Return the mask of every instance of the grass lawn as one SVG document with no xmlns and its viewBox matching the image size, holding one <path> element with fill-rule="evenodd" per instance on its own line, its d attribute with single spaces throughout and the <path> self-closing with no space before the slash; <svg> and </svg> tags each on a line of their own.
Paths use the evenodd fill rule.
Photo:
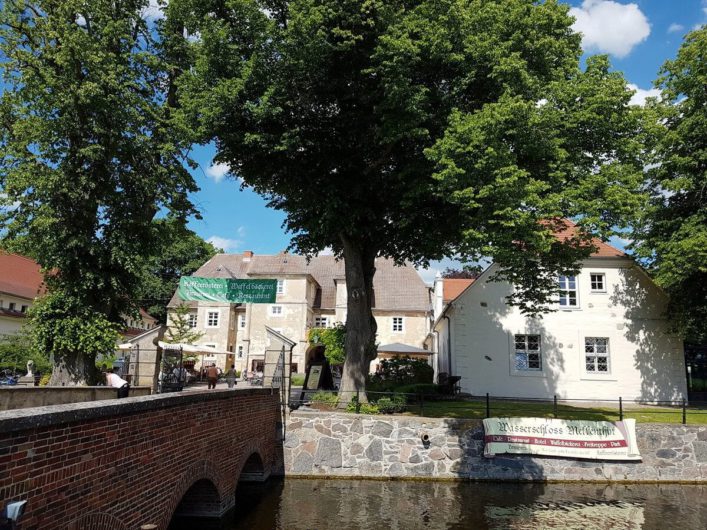
<svg viewBox="0 0 707 530">
<path fill-rule="evenodd" d="M 486 405 L 484 400 L 478 401 L 425 401 L 421 415 L 419 405 L 411 404 L 409 413 L 426 417 L 442 418 L 446 417 L 453 418 L 482 419 L 486 417 Z M 490 411 L 492 417 L 554 417 L 552 403 L 541 403 L 514 401 L 492 402 Z M 633 418 L 639 423 L 682 423 L 682 408 L 624 406 L 624 419 Z M 558 418 L 563 419 L 603 421 L 619 421 L 618 403 L 613 407 L 601 407 L 558 404 Z M 687 407 L 687 424 L 707 424 L 707 409 L 703 407 Z"/>
</svg>

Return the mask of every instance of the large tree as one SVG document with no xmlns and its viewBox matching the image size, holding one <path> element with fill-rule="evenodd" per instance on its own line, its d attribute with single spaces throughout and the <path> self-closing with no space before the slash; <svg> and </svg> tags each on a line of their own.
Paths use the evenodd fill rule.
<svg viewBox="0 0 707 530">
<path fill-rule="evenodd" d="M 39 348 L 50 353 L 54 364 L 52 384 L 81 384 L 95 379 L 95 354 L 112 350 L 124 318 L 136 310 L 133 301 L 138 290 L 146 256 L 153 254 L 159 238 L 153 221 L 159 210 L 171 212 L 179 220 L 194 212 L 187 194 L 196 187 L 184 164 L 189 131 L 176 127 L 172 117 L 175 69 L 169 62 L 171 51 L 154 40 L 157 34 L 140 15 L 148 0 L 12 0 L 4 2 L 0 14 L 0 49 L 5 87 L 0 104 L 0 182 L 3 200 L 14 206 L 4 212 L 0 225 L 9 247 L 35 257 L 46 273 L 49 292 L 31 311 L 33 335 Z"/>
<path fill-rule="evenodd" d="M 154 225 L 158 242 L 154 251 L 153 255 L 149 256 L 142 272 L 142 279 L 137 295 L 137 301 L 151 315 L 155 317 L 162 323 L 166 323 L 166 307 L 177 288 L 181 277 L 190 275 L 216 254 L 219 250 L 192 231 L 184 226 L 183 220 L 169 217 L 155 220 Z"/>
<path fill-rule="evenodd" d="M 653 119 L 651 159 L 648 168 L 647 190 L 650 194 L 650 206 L 645 209 L 633 235 L 635 241 L 634 248 L 659 285 L 664 288 L 670 299 L 668 311 L 677 329 L 686 339 L 698 342 L 707 342 L 707 28 L 703 27 L 688 34 L 675 60 L 665 62 L 656 86 L 662 89 L 661 101 L 655 101 L 648 107 Z"/>
<path fill-rule="evenodd" d="M 329 246 L 344 259 L 348 300 L 345 366 L 342 383 L 343 400 L 364 387 L 370 361 L 375 357 L 376 324 L 371 309 L 376 257 L 420 263 L 459 251 L 472 260 L 481 254 L 501 260 L 511 281 L 523 286 L 516 295 L 527 311 L 547 300 L 556 270 L 568 270 L 589 251 L 591 233 L 606 235 L 635 198 L 630 192 L 640 174 L 631 137 L 639 123 L 627 105 L 630 94 L 621 75 L 610 73 L 605 57 L 591 60 L 585 73 L 579 69 L 580 37 L 572 31 L 568 7 L 554 1 L 510 0 L 269 0 L 172 0 L 167 19 L 183 25 L 193 52 L 193 64 L 180 84 L 185 118 L 198 125 L 204 142 L 215 140 L 218 161 L 230 165 L 233 174 L 270 200 L 270 206 L 284 211 L 295 249 L 308 255 Z M 559 241 L 551 237 L 558 217 L 582 215 L 583 224 L 576 237 Z"/>
</svg>

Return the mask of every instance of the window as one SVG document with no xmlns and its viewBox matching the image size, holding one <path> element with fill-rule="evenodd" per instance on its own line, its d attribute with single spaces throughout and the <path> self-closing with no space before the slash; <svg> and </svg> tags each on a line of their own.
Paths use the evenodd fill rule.
<svg viewBox="0 0 707 530">
<path fill-rule="evenodd" d="M 246 316 L 245 314 L 241 314 L 240 316 L 239 314 L 239 329 L 245 329 L 246 327 Z"/>
<path fill-rule="evenodd" d="M 278 305 L 272 305 L 274 306 L 270 306 L 270 314 L 273 316 L 282 316 L 283 312 L 283 307 Z"/>
<path fill-rule="evenodd" d="M 22 313 L 26 313 L 28 309 L 28 305 L 22 305 L 21 307 L 21 311 Z"/>
<path fill-rule="evenodd" d="M 518 371 L 542 371 L 542 366 L 540 340 L 540 335 L 515 335 L 515 369 Z"/>
<path fill-rule="evenodd" d="M 590 273 L 590 277 L 591 291 L 594 292 L 606 292 L 605 274 L 601 273 Z"/>
<path fill-rule="evenodd" d="M 244 350 L 242 345 L 239 345 L 237 351 L 237 356 L 239 359 L 243 358 L 243 352 Z"/>
<path fill-rule="evenodd" d="M 560 295 L 559 304 L 562 307 L 578 307 L 576 276 L 559 276 L 559 291 Z"/>
<path fill-rule="evenodd" d="M 585 337 L 585 358 L 586 372 L 591 373 L 609 373 L 609 355 L 608 338 L 598 337 Z"/>
<path fill-rule="evenodd" d="M 319 316 L 315 317 L 314 327 L 319 328 L 327 328 L 329 323 L 329 320 L 327 316 Z"/>
<path fill-rule="evenodd" d="M 188 317 L 188 327 L 192 329 L 197 327 L 197 314 L 193 313 L 190 313 Z"/>
<path fill-rule="evenodd" d="M 277 294 L 284 294 L 285 290 L 284 288 L 285 286 L 285 280 L 279 279 L 277 281 Z"/>
<path fill-rule="evenodd" d="M 219 311 L 208 311 L 207 316 L 207 326 L 205 327 L 218 327 L 219 325 L 219 315 L 220 315 Z"/>
<path fill-rule="evenodd" d="M 392 320 L 392 331 L 395 332 L 403 332 L 404 330 L 404 321 L 403 317 L 393 317 Z"/>
<path fill-rule="evenodd" d="M 10 302 L 9 305 L 9 310 L 14 311 L 16 308 L 16 303 L 14 302 Z"/>
</svg>

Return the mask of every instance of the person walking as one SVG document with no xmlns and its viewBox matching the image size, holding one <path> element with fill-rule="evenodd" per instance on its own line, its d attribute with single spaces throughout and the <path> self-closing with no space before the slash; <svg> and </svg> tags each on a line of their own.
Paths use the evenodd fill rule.
<svg viewBox="0 0 707 530">
<path fill-rule="evenodd" d="M 228 385 L 229 390 L 235 386 L 237 377 L 235 368 L 231 367 L 227 372 L 225 377 Z"/>
<path fill-rule="evenodd" d="M 218 370 L 213 362 L 207 369 L 206 373 L 208 384 L 208 389 L 215 389 L 218 377 Z"/>
</svg>

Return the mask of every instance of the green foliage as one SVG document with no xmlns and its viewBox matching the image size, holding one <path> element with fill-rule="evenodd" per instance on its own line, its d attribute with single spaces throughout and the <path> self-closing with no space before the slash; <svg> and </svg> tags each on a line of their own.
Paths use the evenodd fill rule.
<svg viewBox="0 0 707 530">
<path fill-rule="evenodd" d="M 39 386 L 48 386 L 51 379 L 51 374 L 49 373 L 44 373 L 41 377 L 39 382 Z"/>
<path fill-rule="evenodd" d="M 304 385 L 304 383 L 306 375 L 304 374 L 292 374 L 291 379 L 291 385 L 294 386 L 298 386 L 300 387 Z"/>
<path fill-rule="evenodd" d="M 25 372 L 28 360 L 34 361 L 35 372 L 37 369 L 44 374 L 51 370 L 51 365 L 47 356 L 41 350 L 37 350 L 32 347 L 31 338 L 25 331 L 17 334 L 0 336 L 0 367 L 4 369 L 7 368 Z"/>
<path fill-rule="evenodd" d="M 434 370 L 426 361 L 418 359 L 412 359 L 409 357 L 397 357 L 390 359 L 381 359 L 379 367 L 376 373 L 370 376 L 371 383 L 390 389 L 396 389 L 404 385 L 409 385 L 419 383 L 432 383 L 434 375 Z"/>
<path fill-rule="evenodd" d="M 187 304 L 182 303 L 169 314 L 169 326 L 165 335 L 167 342 L 176 344 L 180 343 L 189 344 L 193 344 L 201 338 L 205 333 L 197 331 L 190 327 L 188 318 L 191 310 Z"/>
<path fill-rule="evenodd" d="M 420 395 L 433 397 L 442 394 L 442 390 L 439 385 L 431 383 L 418 383 L 414 384 L 402 385 L 395 388 L 395 391 L 404 394 L 413 394 L 407 397 L 410 400 L 414 400 L 418 398 L 416 396 Z"/>
<path fill-rule="evenodd" d="M 627 105 L 631 95 L 622 76 L 610 70 L 606 57 L 589 58 L 585 72 L 579 66 L 581 36 L 573 31 L 569 6 L 555 1 L 505 0 L 370 0 L 365 2 L 292 0 L 288 2 L 171 0 L 166 19 L 201 38 L 181 44 L 191 50 L 193 62 L 180 81 L 182 120 L 195 126 L 203 142 L 216 140 L 218 161 L 235 168 L 245 184 L 267 198 L 271 207 L 284 211 L 295 249 L 308 255 L 328 247 L 345 260 L 348 296 L 347 364 L 341 389 L 359 390 L 374 350 L 376 328 L 371 313 L 376 256 L 419 263 L 457 253 L 471 261 L 490 256 L 503 267 L 498 277 L 517 284 L 512 301 L 529 314 L 545 309 L 557 290 L 556 273 L 575 270 L 577 261 L 591 252 L 589 235 L 610 236 L 614 226 L 626 226 L 626 216 L 639 204 L 642 163 L 638 158 L 639 112 Z M 558 241 L 544 220 L 582 217 L 579 237 Z"/>
<path fill-rule="evenodd" d="M 707 341 L 707 202 L 704 197 L 707 183 L 707 64 L 707 26 L 687 34 L 676 59 L 665 63 L 656 86 L 662 89 L 660 102 L 654 101 L 648 105 L 648 121 L 651 126 L 647 141 L 647 150 L 649 154 L 646 189 L 650 196 L 650 206 L 644 210 L 632 236 L 634 243 L 633 248 L 653 277 L 670 297 L 668 312 L 679 332 L 687 339 L 697 343 Z"/>
<path fill-rule="evenodd" d="M 97 354 L 112 355 L 119 335 L 120 325 L 109 321 L 103 314 L 98 313 L 83 305 L 79 299 L 50 293 L 38 299 L 30 309 L 29 315 L 32 323 L 33 349 L 40 351 L 52 352 L 54 356 L 54 364 L 74 364 L 66 359 L 85 359 L 87 365 L 95 369 L 95 361 Z M 93 379 L 98 375 L 90 369 L 76 377 Z"/>
<path fill-rule="evenodd" d="M 160 248 L 153 219 L 162 211 L 183 222 L 194 210 L 187 195 L 197 189 L 184 163 L 192 132 L 173 119 L 175 60 L 175 48 L 155 40 L 158 33 L 149 28 L 141 14 L 148 0 L 130 0 L 125 2 L 70 0 L 61 1 L 36 0 L 25 2 L 3 2 L 0 14 L 0 49 L 4 87 L 0 103 L 0 202 L 16 206 L 0 211 L 0 226 L 7 248 L 34 257 L 46 272 L 47 285 L 52 295 L 32 316 L 36 343 L 51 353 L 55 362 L 70 363 L 71 369 L 54 371 L 77 383 L 84 381 L 97 351 L 103 351 L 124 318 L 137 312 L 136 305 L 147 258 Z"/>
<path fill-rule="evenodd" d="M 389 414 L 405 412 L 407 408 L 407 401 L 406 396 L 399 394 L 393 394 L 392 396 L 379 398 L 374 404 L 382 414 Z"/>
<path fill-rule="evenodd" d="M 358 413 L 365 414 L 375 415 L 380 413 L 380 409 L 376 404 L 370 403 L 358 403 L 358 397 L 354 396 L 348 403 L 346 407 L 346 412 L 354 412 Z"/>
<path fill-rule="evenodd" d="M 345 347 L 346 330 L 344 325 L 340 323 L 336 323 L 332 328 L 310 328 L 308 335 L 308 341 L 312 344 L 323 344 L 325 348 L 324 354 L 326 358 L 331 365 L 336 365 L 343 364 L 346 358 Z"/>
<path fill-rule="evenodd" d="M 338 397 L 336 393 L 329 392 L 323 391 L 318 391 L 313 395 L 309 398 L 310 402 L 317 403 L 322 403 L 330 405 L 334 408 L 338 403 Z"/>
<path fill-rule="evenodd" d="M 157 246 L 154 255 L 148 257 L 142 271 L 141 281 L 137 294 L 137 298 L 148 313 L 156 318 L 162 323 L 166 323 L 166 306 L 177 288 L 180 277 L 190 275 L 212 257 L 220 251 L 215 247 L 184 226 L 183 221 L 173 217 L 153 221 Z"/>
</svg>

